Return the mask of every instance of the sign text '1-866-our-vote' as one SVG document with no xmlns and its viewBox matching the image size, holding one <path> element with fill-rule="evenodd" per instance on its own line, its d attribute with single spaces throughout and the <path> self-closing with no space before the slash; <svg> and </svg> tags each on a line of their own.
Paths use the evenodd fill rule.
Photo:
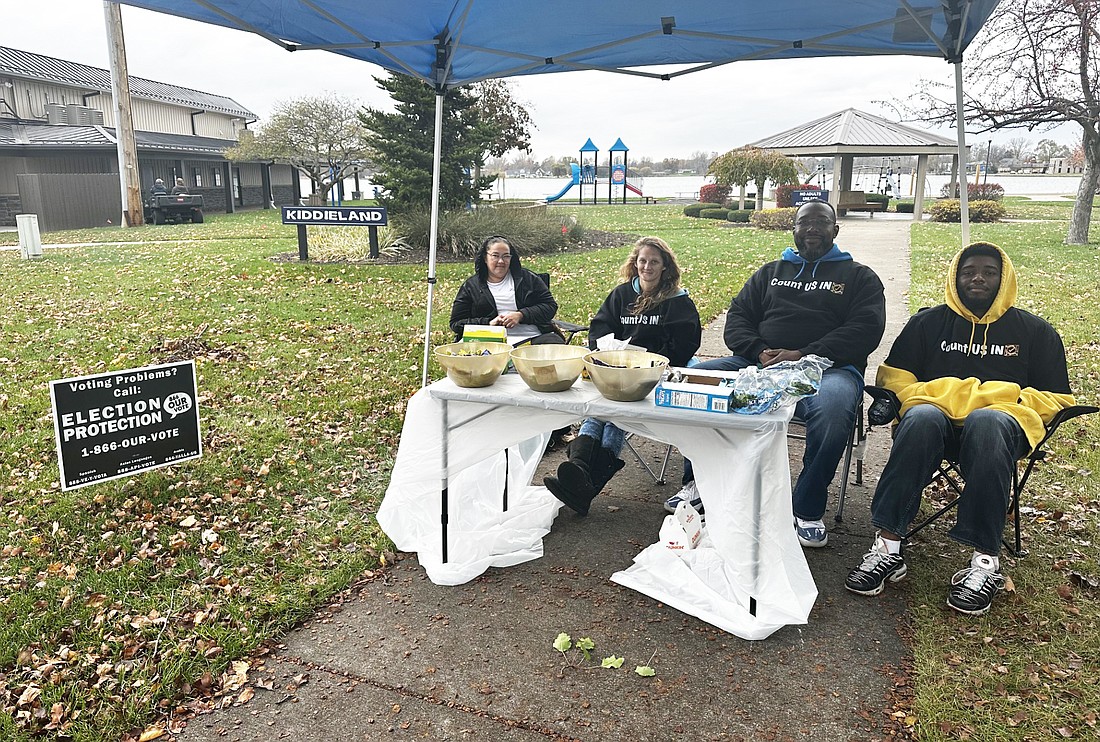
<svg viewBox="0 0 1100 742">
<path fill-rule="evenodd" d="M 201 449 L 195 368 L 193 360 L 53 381 L 50 386 L 62 489 L 72 489 L 200 457 Z"/>
</svg>

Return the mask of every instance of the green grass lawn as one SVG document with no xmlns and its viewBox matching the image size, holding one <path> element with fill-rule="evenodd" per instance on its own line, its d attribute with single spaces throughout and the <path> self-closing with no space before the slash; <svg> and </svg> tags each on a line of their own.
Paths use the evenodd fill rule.
<svg viewBox="0 0 1100 742">
<path fill-rule="evenodd" d="M 1096 711 L 1100 706 L 1100 633 L 1096 628 L 1100 615 L 1100 550 L 1099 421 L 1094 416 L 1071 421 L 1062 427 L 1046 463 L 1033 474 L 1024 503 L 1023 531 L 1030 557 L 1004 561 L 1004 570 L 1011 578 L 1016 590 L 1000 595 L 989 615 L 975 620 L 944 609 L 947 579 L 959 568 L 959 547 L 945 537 L 946 526 L 937 525 L 934 533 L 921 535 L 910 550 L 908 586 L 915 671 L 915 713 L 920 740 L 1010 740 L 1093 739 L 1100 736 Z M 1019 306 L 1044 317 L 1058 329 L 1066 345 L 1072 387 L 1079 401 L 1093 405 L 1100 398 L 1096 330 L 1100 317 L 1099 271 L 1094 246 L 1064 246 L 1065 220 L 1030 224 L 972 224 L 970 238 L 1000 244 L 1011 255 L 1019 277 Z M 922 224 L 913 228 L 911 256 L 912 265 L 911 310 L 943 301 L 946 265 L 958 247 L 959 225 Z"/>
<path fill-rule="evenodd" d="M 426 266 L 274 263 L 271 255 L 296 252 L 294 232 L 269 211 L 210 217 L 204 225 L 87 230 L 46 235 L 49 242 L 153 241 L 48 250 L 41 261 L 21 261 L 16 251 L 0 251 L 0 370 L 0 667 L 0 740 L 67 734 L 77 740 L 112 740 L 167 719 L 180 704 L 198 706 L 232 683 L 232 663 L 302 620 L 361 575 L 384 567 L 390 545 L 372 518 L 388 480 L 406 400 L 420 386 Z M 917 728 L 927 739 L 1048 739 L 1062 729 L 1087 737 L 1100 699 L 1088 679 L 1097 675 L 1096 590 L 1072 575 L 1097 576 L 1097 505 L 1095 420 L 1065 435 L 1051 462 L 1035 476 L 1025 530 L 1034 556 L 1009 569 L 1018 587 L 983 620 L 955 618 L 942 609 L 943 582 L 958 566 L 937 556 L 948 547 L 939 531 L 923 541 L 911 580 Z M 165 362 L 185 355 L 197 361 L 204 451 L 203 459 L 65 493 L 59 490 L 48 388 L 49 380 Z M 1097 274 L 1093 249 L 1063 247 L 1064 221 L 1045 224 L 973 225 L 974 237 L 996 241 L 1013 254 L 1021 274 L 1021 304 L 1053 321 L 1067 340 L 1076 392 L 1085 400 L 1097 399 Z M 686 284 L 705 319 L 717 316 L 753 269 L 776 256 L 790 237 L 680 216 L 681 206 L 554 207 L 595 229 L 662 236 L 680 256 Z M 630 246 L 525 258 L 526 267 L 551 272 L 562 318 L 586 321 L 610 289 Z M 942 300 L 942 273 L 958 240 L 958 225 L 915 226 L 913 307 Z M 440 263 L 431 342 L 447 342 L 449 304 L 471 266 Z"/>
<path fill-rule="evenodd" d="M 47 235 L 47 242 L 158 241 L 141 244 L 48 249 L 42 261 L 20 261 L 17 250 L 0 252 L 4 284 L 0 292 L 0 411 L 4 417 L 0 449 L 0 528 L 6 536 L 0 554 L 0 739 L 21 739 L 34 730 L 86 740 L 112 739 L 164 718 L 181 698 L 200 699 L 223 685 L 232 662 L 298 622 L 367 570 L 379 569 L 389 544 L 374 521 L 399 437 L 405 402 L 419 386 L 425 301 L 425 266 L 273 263 L 271 255 L 296 251 L 293 228 L 279 225 L 277 211 L 214 217 L 202 225 L 91 230 Z M 202 460 L 68 492 L 59 491 L 48 387 L 53 379 L 162 363 L 181 356 L 196 357 L 204 450 Z M 686 265 L 708 266 L 686 278 L 704 314 L 714 316 L 727 305 L 731 289 L 785 240 L 783 235 L 760 236 L 677 217 L 675 209 L 639 209 L 657 220 L 630 231 L 659 232 L 676 245 Z M 552 272 L 563 316 L 587 320 L 613 285 L 629 246 L 617 249 L 529 258 L 528 267 Z M 449 342 L 449 304 L 471 266 L 440 264 L 432 343 Z M 624 208 L 587 209 L 582 217 L 608 229 Z"/>
</svg>

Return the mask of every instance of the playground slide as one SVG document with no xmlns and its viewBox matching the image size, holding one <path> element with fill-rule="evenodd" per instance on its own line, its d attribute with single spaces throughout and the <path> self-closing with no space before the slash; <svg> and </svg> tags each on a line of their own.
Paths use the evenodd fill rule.
<svg viewBox="0 0 1100 742">
<path fill-rule="evenodd" d="M 624 185 L 626 189 L 634 193 L 639 196 L 644 198 L 644 195 L 641 190 L 634 186 L 626 182 Z"/>
<path fill-rule="evenodd" d="M 569 181 L 565 186 L 560 192 L 554 195 L 546 197 L 545 200 L 548 204 L 559 199 L 563 196 L 575 185 L 576 185 L 576 181 Z"/>
<path fill-rule="evenodd" d="M 581 183 L 581 174 L 579 165 L 575 163 L 571 163 L 571 179 L 560 192 L 554 195 L 546 197 L 545 202 L 550 203 L 556 201 L 566 194 L 573 186 Z"/>
</svg>

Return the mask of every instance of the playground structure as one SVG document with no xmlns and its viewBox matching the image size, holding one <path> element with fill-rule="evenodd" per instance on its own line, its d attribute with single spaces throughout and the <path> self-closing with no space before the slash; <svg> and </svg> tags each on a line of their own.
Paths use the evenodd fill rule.
<svg viewBox="0 0 1100 742">
<path fill-rule="evenodd" d="M 560 199 L 574 187 L 578 187 L 578 204 L 584 204 L 586 187 L 591 186 L 591 203 L 596 205 L 598 188 L 597 163 L 599 150 L 589 138 L 580 149 L 579 163 L 571 163 L 571 178 L 557 194 L 545 197 L 545 203 L 552 203 Z M 609 150 L 608 169 L 608 205 L 613 203 L 614 190 L 617 186 L 622 188 L 621 202 L 625 204 L 627 200 L 627 192 L 633 193 L 647 204 L 657 202 L 656 198 L 647 196 L 637 187 L 628 182 L 627 172 L 627 147 L 619 137 Z"/>
</svg>

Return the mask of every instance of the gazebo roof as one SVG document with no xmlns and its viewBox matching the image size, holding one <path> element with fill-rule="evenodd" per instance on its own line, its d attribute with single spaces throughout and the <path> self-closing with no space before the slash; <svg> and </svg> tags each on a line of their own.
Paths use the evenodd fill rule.
<svg viewBox="0 0 1100 742">
<path fill-rule="evenodd" d="M 751 143 L 747 146 L 774 149 L 787 156 L 818 156 L 842 154 L 864 156 L 936 154 L 951 155 L 958 153 L 956 140 L 893 122 L 856 109 L 848 108 Z"/>
</svg>

